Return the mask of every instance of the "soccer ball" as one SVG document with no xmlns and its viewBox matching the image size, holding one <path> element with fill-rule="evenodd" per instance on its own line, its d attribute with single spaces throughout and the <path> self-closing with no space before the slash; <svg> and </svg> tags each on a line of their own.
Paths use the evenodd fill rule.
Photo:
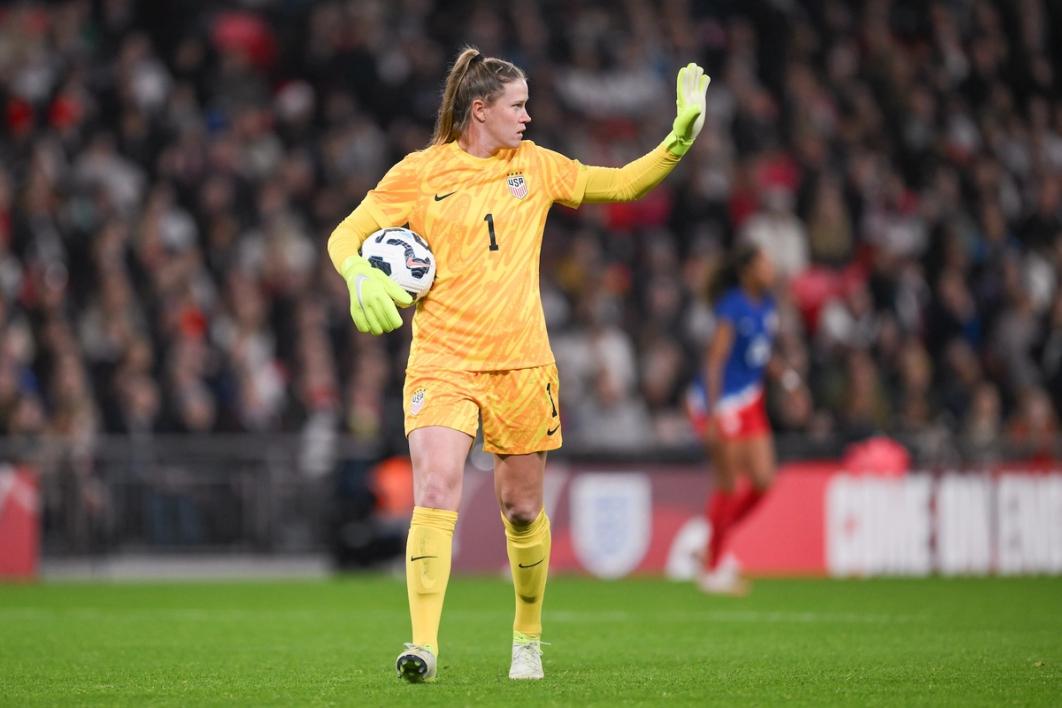
<svg viewBox="0 0 1062 708">
<path fill-rule="evenodd" d="M 436 271 L 436 262 L 428 244 L 424 238 L 409 229 L 400 227 L 388 227 L 374 232 L 362 243 L 361 254 L 374 267 L 382 271 L 413 297 L 414 302 L 422 298 L 432 286 Z"/>
</svg>

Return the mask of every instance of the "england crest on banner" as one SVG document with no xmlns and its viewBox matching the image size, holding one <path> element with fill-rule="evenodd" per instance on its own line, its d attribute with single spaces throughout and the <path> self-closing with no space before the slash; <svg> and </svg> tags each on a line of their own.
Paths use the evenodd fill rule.
<svg viewBox="0 0 1062 708">
<path fill-rule="evenodd" d="M 510 192 L 515 198 L 522 199 L 528 195 L 528 186 L 524 177 L 520 172 L 508 175 L 507 182 Z"/>
<path fill-rule="evenodd" d="M 570 495 L 573 550 L 581 565 L 595 576 L 605 578 L 620 578 L 635 570 L 644 558 L 649 546 L 652 529 L 651 485 L 647 475 L 634 473 L 600 473 L 580 475 L 572 481 Z"/>
</svg>

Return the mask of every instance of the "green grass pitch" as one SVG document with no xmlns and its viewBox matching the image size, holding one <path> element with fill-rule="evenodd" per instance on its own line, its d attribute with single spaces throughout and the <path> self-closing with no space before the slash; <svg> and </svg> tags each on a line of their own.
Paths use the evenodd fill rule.
<svg viewBox="0 0 1062 708">
<path fill-rule="evenodd" d="M 157 584 L 61 584 L 0 587 L 0 705 L 507 705 L 846 705 L 1062 705 L 1062 578 L 838 581 L 760 580 L 746 599 L 704 597 L 687 584 L 645 579 L 609 583 L 565 578 L 552 580 L 547 592 L 545 681 L 516 683 L 507 680 L 512 605 L 511 586 L 494 578 L 456 578 L 451 582 L 444 616 L 439 681 L 430 685 L 406 685 L 393 676 L 392 662 L 408 632 L 404 584 L 392 577 L 358 576 L 320 582 Z"/>
</svg>

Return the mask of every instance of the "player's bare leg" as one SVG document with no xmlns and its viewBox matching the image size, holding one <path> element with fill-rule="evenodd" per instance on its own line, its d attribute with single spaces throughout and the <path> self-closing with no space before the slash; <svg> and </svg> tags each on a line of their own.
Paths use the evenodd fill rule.
<svg viewBox="0 0 1062 708">
<path fill-rule="evenodd" d="M 410 433 L 409 442 L 413 467 L 414 501 L 415 506 L 406 548 L 406 577 L 412 629 L 412 642 L 408 643 L 396 659 L 395 667 L 399 677 L 412 682 L 432 681 L 435 677 L 439 650 L 438 631 L 451 565 L 452 538 L 459 506 L 465 461 L 472 442 L 472 437 L 451 428 L 433 426 L 414 430 Z"/>
<path fill-rule="evenodd" d="M 776 459 L 772 435 L 761 435 L 745 440 L 745 447 L 746 468 L 755 487 L 763 492 L 767 491 L 773 482 L 776 468 Z"/>
<path fill-rule="evenodd" d="M 495 489 L 506 532 L 507 548 L 514 584 L 516 608 L 513 629 L 513 641 L 509 678 L 519 680 L 536 680 L 544 677 L 541 660 L 542 606 L 548 572 L 551 544 L 549 520 L 543 508 L 543 482 L 546 452 L 521 455 L 495 455 Z"/>
</svg>

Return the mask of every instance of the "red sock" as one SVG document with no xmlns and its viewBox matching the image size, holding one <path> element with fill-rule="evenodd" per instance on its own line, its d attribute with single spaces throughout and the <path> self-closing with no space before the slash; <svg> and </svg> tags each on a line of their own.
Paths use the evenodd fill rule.
<svg viewBox="0 0 1062 708">
<path fill-rule="evenodd" d="M 706 507 L 706 513 L 710 526 L 710 535 L 704 558 L 704 568 L 709 571 L 714 570 L 720 559 L 720 552 L 727 533 L 733 505 L 733 493 L 716 490 L 710 494 Z"/>
<path fill-rule="evenodd" d="M 728 521 L 730 527 L 735 526 L 750 513 L 760 502 L 766 494 L 766 490 L 762 490 L 752 485 L 749 485 L 734 494 Z"/>
</svg>

